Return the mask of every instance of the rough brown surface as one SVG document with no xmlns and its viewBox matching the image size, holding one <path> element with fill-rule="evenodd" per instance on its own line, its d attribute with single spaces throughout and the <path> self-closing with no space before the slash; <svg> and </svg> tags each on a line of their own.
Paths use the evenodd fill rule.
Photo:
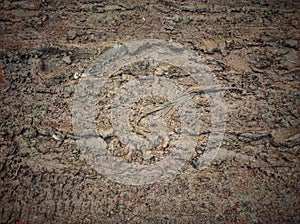
<svg viewBox="0 0 300 224">
<path fill-rule="evenodd" d="M 39 0 L 35 1 L 15 1 L 1 0 L 0 5 L 1 12 L 0 19 L 0 162 L 0 220 L 4 223 L 218 223 L 300 223 L 299 152 L 300 132 L 299 125 L 300 21 L 300 6 L 298 1 L 240 1 L 232 3 L 223 1 L 139 1 L 98 1 L 94 0 L 64 1 Z M 211 166 L 203 170 L 197 166 L 198 153 L 175 177 L 161 183 L 138 186 L 131 186 L 115 183 L 93 170 L 87 163 L 76 146 L 71 123 L 70 105 L 77 81 L 74 77 L 75 73 L 82 74 L 93 59 L 116 44 L 146 38 L 154 38 L 177 42 L 203 56 L 223 86 L 239 88 L 244 92 L 228 91 L 224 92 L 227 108 L 226 134 L 219 154 Z"/>
</svg>

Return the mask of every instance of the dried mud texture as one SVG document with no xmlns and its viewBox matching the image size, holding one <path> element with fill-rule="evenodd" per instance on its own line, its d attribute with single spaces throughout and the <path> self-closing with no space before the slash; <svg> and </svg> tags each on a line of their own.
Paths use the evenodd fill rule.
<svg viewBox="0 0 300 224">
<path fill-rule="evenodd" d="M 140 1 L 51 1 L 47 0 L 33 1 L 15 1 L 1 0 L 0 5 L 0 60 L 0 176 L 1 180 L 0 197 L 0 220 L 4 223 L 216 223 L 300 223 L 299 160 L 299 100 L 300 46 L 299 1 L 241 1 L 233 3 L 221 1 Z M 111 181 L 91 168 L 76 146 L 72 128 L 70 106 L 76 85 L 90 62 L 99 55 L 116 44 L 144 38 L 162 39 L 177 42 L 202 56 L 218 78 L 223 87 L 241 89 L 242 91 L 224 91 L 227 109 L 226 131 L 220 154 L 207 169 L 201 169 L 198 165 L 202 147 L 200 143 L 196 149 L 197 153 L 175 177 L 160 183 L 137 186 L 122 185 Z M 133 66 L 133 70 L 138 74 L 141 66 Z M 129 163 L 135 157 L 125 157 Z M 142 162 L 142 156 L 135 156 Z"/>
</svg>

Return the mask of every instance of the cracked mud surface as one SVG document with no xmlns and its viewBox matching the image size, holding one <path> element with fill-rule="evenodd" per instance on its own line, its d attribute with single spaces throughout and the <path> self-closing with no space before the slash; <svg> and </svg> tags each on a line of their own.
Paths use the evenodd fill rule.
<svg viewBox="0 0 300 224">
<path fill-rule="evenodd" d="M 76 1 L 13 1 L 1 0 L 0 5 L 1 10 L 0 25 L 0 172 L 1 183 L 0 194 L 0 220 L 4 223 L 228 223 L 299 223 L 300 200 L 299 195 L 299 148 L 300 138 L 299 117 L 300 29 L 299 16 L 300 4 L 296 1 L 241 1 L 237 3 L 218 1 L 150 1 L 146 3 L 142 1 Z M 223 88 L 227 112 L 225 136 L 218 156 L 208 168 L 202 170 L 198 163 L 202 153 L 202 144 L 209 132 L 204 132 L 199 136 L 195 154 L 175 177 L 160 183 L 136 186 L 118 184 L 99 174 L 89 165 L 76 145 L 72 125 L 70 107 L 76 86 L 89 65 L 93 60 L 116 44 L 146 38 L 162 39 L 179 43 L 203 57 L 218 79 Z M 141 154 L 129 153 L 113 136 L 102 134 L 110 125 L 105 117 L 108 106 L 112 101 L 115 86 L 126 85 L 126 80 L 139 76 L 157 74 L 174 80 L 184 86 L 186 79 L 180 79 L 181 73 L 176 68 L 155 64 L 140 63 L 132 65 L 113 75 L 98 103 L 99 134 L 105 137 L 111 153 L 127 162 L 150 163 L 164 159 L 164 153 L 168 154 L 168 139 L 159 139 L 156 150 Z M 146 113 L 169 102 L 158 97 L 134 104 L 130 120 L 133 130 L 141 135 L 149 135 L 149 121 L 139 119 Z M 177 120 L 176 112 L 167 114 L 154 114 L 168 117 L 166 126 L 176 134 Z M 200 105 L 199 114 L 208 122 L 205 98 L 198 95 L 194 100 Z"/>
</svg>

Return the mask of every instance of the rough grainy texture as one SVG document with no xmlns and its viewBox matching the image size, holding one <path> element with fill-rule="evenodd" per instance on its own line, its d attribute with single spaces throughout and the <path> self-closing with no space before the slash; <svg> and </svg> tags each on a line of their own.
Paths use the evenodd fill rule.
<svg viewBox="0 0 300 224">
<path fill-rule="evenodd" d="M 300 133 L 299 124 L 300 24 L 299 1 L 216 1 L 147 1 L 99 1 L 95 0 L 63 1 L 54 0 L 18 1 L 0 0 L 0 92 L 0 184 L 0 220 L 4 223 L 214 223 L 300 223 L 299 152 Z M 190 160 L 176 177 L 161 183 L 138 186 L 129 186 L 115 183 L 94 171 L 87 163 L 76 146 L 71 125 L 70 104 L 79 77 L 94 58 L 116 44 L 144 38 L 154 38 L 177 42 L 203 56 L 223 86 L 239 88 L 244 92 L 224 91 L 227 108 L 226 134 L 219 154 L 211 166 L 203 170 L 196 165 L 201 153 Z M 201 151 L 201 146 L 196 150 Z"/>
</svg>

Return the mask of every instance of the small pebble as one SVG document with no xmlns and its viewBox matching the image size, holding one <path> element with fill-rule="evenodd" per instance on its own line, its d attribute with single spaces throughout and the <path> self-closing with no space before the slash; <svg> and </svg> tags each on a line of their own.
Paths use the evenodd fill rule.
<svg viewBox="0 0 300 224">
<path fill-rule="evenodd" d="M 55 140 L 59 141 L 63 139 L 59 138 L 61 137 L 55 134 L 52 135 L 52 136 Z"/>
<path fill-rule="evenodd" d="M 65 56 L 64 55 L 62 59 L 67 65 L 68 63 L 68 65 L 72 63 L 72 60 L 70 55 L 66 55 Z"/>
<path fill-rule="evenodd" d="M 191 161 L 191 164 L 194 169 L 197 169 L 197 164 L 193 161 Z"/>
<path fill-rule="evenodd" d="M 128 195 L 127 194 L 123 194 L 125 195 L 123 196 L 125 201 L 128 201 L 129 199 Z"/>
<path fill-rule="evenodd" d="M 79 79 L 81 76 L 81 74 L 77 72 L 76 71 L 73 77 L 75 80 Z"/>
<path fill-rule="evenodd" d="M 63 56 L 62 60 L 67 64 L 71 64 L 72 62 L 71 57 L 68 55 L 64 55 L 66 56 Z"/>
<path fill-rule="evenodd" d="M 70 40 L 74 40 L 76 38 L 77 34 L 77 32 L 75 31 L 69 31 L 67 34 L 67 39 Z"/>
<path fill-rule="evenodd" d="M 82 36 L 86 34 L 86 31 L 83 29 L 77 29 L 76 32 L 77 37 L 78 36 Z"/>
</svg>

